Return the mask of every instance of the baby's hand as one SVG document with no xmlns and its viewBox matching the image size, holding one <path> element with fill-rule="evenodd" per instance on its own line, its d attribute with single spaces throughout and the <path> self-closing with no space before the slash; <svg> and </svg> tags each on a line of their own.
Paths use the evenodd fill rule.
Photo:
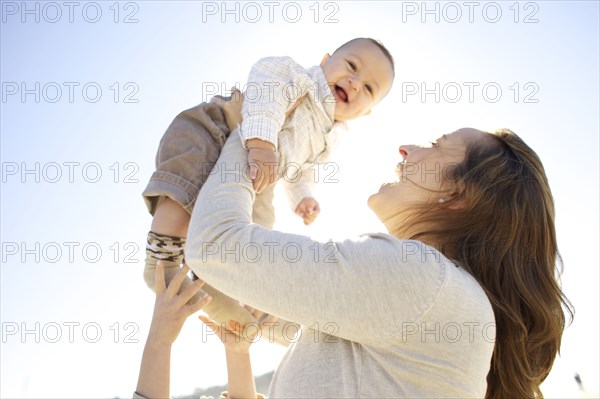
<svg viewBox="0 0 600 399">
<path fill-rule="evenodd" d="M 305 197 L 307 198 L 302 199 L 296 208 L 295 213 L 302 217 L 305 225 L 309 225 L 316 219 L 320 212 L 320 207 L 318 203 L 314 198 L 310 197 Z"/>
<path fill-rule="evenodd" d="M 275 182 L 276 178 L 278 156 L 272 143 L 259 139 L 255 138 L 247 140 L 246 144 L 248 149 L 249 178 L 253 181 L 253 188 L 258 193 L 262 192 L 266 186 Z"/>
</svg>

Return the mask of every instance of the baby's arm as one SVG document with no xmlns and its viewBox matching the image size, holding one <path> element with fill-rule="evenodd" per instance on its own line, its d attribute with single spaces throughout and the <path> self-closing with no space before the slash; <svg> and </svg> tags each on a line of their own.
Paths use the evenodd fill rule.
<svg viewBox="0 0 600 399">
<path fill-rule="evenodd" d="M 317 180 L 317 176 L 315 173 L 315 168 L 319 168 L 317 164 L 305 163 L 300 168 L 294 176 L 283 176 L 283 183 L 286 195 L 287 195 L 289 204 L 293 212 L 300 216 L 303 220 L 305 225 L 311 224 L 320 213 L 320 205 L 314 197 L 314 193 Z"/>
<path fill-rule="evenodd" d="M 253 187 L 257 193 L 261 193 L 267 185 L 274 182 L 276 178 L 277 164 L 277 154 L 275 151 L 275 146 L 271 143 L 258 138 L 251 138 L 247 140 L 246 145 L 249 150 L 248 159 L 249 167 L 249 178 L 255 182 Z M 241 111 L 242 113 L 242 104 L 244 96 L 235 86 L 232 90 L 231 99 L 227 100 L 220 96 L 213 97 L 210 102 L 221 106 L 226 117 L 227 125 L 231 131 L 235 130 L 242 122 Z"/>
<path fill-rule="evenodd" d="M 250 170 L 249 177 L 254 181 L 253 188 L 259 193 L 266 185 L 275 181 L 277 169 L 277 138 L 286 118 L 286 113 L 290 112 L 299 99 L 309 92 L 314 83 L 310 76 L 304 68 L 288 57 L 271 57 L 262 59 L 252 67 L 248 80 L 248 87 L 242 107 L 242 123 L 240 129 L 243 146 L 249 150 L 248 159 Z"/>
<path fill-rule="evenodd" d="M 246 148 L 246 141 L 255 138 L 269 142 L 277 149 L 277 138 L 286 118 L 286 114 L 300 98 L 309 92 L 314 82 L 304 68 L 289 57 L 268 57 L 260 60 L 252 67 L 248 79 L 248 86 L 242 106 L 242 114 L 241 135 L 243 144 Z"/>
<path fill-rule="evenodd" d="M 253 188 L 257 193 L 261 193 L 268 184 L 274 183 L 276 179 L 278 159 L 278 155 L 273 144 L 269 142 L 256 138 L 248 139 L 246 143 L 248 150 L 249 177 L 253 182 Z"/>
<path fill-rule="evenodd" d="M 305 225 L 310 225 L 317 217 L 320 213 L 320 206 L 318 202 L 312 197 L 304 197 L 300 202 L 296 208 L 295 213 L 301 217 Z"/>
<path fill-rule="evenodd" d="M 320 206 L 314 195 L 317 183 L 321 181 L 334 181 L 335 177 L 331 175 L 331 171 L 337 171 L 337 164 L 330 162 L 331 157 L 337 145 L 337 135 L 330 140 L 330 141 L 323 151 L 315 158 L 314 162 L 305 162 L 295 174 L 288 175 L 283 177 L 285 191 L 287 195 L 289 203 L 293 211 L 303 219 L 305 225 L 311 224 L 317 217 L 320 213 Z M 319 169 L 321 165 L 325 165 L 325 171 Z M 332 131 L 328 134 L 337 134 L 336 132 Z M 294 171 L 292 167 L 289 171 Z"/>
</svg>

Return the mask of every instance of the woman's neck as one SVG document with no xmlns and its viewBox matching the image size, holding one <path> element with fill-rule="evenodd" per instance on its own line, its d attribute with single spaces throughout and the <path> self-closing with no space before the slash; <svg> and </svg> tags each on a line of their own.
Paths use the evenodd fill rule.
<svg viewBox="0 0 600 399">
<path fill-rule="evenodd" d="M 417 240 L 427 245 L 436 249 L 441 252 L 441 251 L 445 243 L 440 241 L 440 237 L 435 237 L 431 234 L 426 233 L 429 231 L 435 231 L 435 227 L 429 227 L 424 224 L 420 224 L 417 229 L 413 223 L 407 223 L 406 217 L 399 221 L 399 218 L 393 218 L 383 222 L 389 234 L 401 240 Z"/>
</svg>

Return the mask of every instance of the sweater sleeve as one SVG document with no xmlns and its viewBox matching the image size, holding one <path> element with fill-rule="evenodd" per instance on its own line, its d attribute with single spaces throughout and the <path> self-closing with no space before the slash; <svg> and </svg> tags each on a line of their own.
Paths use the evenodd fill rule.
<svg viewBox="0 0 600 399">
<path fill-rule="evenodd" d="M 277 137 L 284 123 L 287 111 L 302 97 L 308 92 L 314 91 L 314 83 L 306 70 L 289 57 L 268 57 L 260 60 L 253 66 L 250 72 L 244 100 L 242 107 L 242 116 L 243 120 L 240 129 L 240 133 L 245 143 L 247 139 L 256 138 L 271 142 L 277 150 Z"/>
<path fill-rule="evenodd" d="M 246 154 L 237 135 L 231 135 L 212 174 L 201 191 L 189 225 L 186 252 L 187 263 L 198 276 L 217 289 L 245 303 L 271 314 L 307 326 L 330 326 L 323 332 L 350 340 L 363 343 L 392 337 L 402 332 L 406 323 L 413 323 L 423 316 L 435 301 L 444 282 L 447 260 L 438 252 L 417 241 L 402 241 L 385 234 L 375 234 L 341 242 L 318 242 L 304 236 L 269 230 L 252 223 L 251 216 L 254 192 L 244 173 Z"/>
</svg>

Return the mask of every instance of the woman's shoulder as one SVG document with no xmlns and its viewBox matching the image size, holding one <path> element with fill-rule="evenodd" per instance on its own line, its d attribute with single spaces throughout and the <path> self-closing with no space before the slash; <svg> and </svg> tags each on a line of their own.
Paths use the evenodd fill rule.
<svg viewBox="0 0 600 399">
<path fill-rule="evenodd" d="M 399 239 L 389 234 L 383 233 L 368 233 L 360 236 L 359 241 L 367 244 L 371 251 L 377 253 L 381 256 L 382 260 L 386 260 L 393 264 L 405 264 L 415 266 L 419 266 L 414 270 L 426 270 L 427 267 L 439 271 L 445 270 L 448 266 L 457 267 L 455 263 L 450 260 L 441 252 L 435 248 L 420 241 L 416 240 L 407 240 Z"/>
<path fill-rule="evenodd" d="M 362 234 L 361 239 L 366 243 L 373 260 L 378 264 L 387 266 L 402 274 L 403 278 L 408 280 L 412 284 L 419 284 L 425 288 L 423 294 L 428 293 L 430 298 L 435 295 L 435 303 L 441 296 L 456 297 L 463 301 L 468 299 L 469 303 L 477 304 L 489 310 L 491 306 L 483 288 L 472 275 L 437 249 L 418 240 L 401 240 L 389 234 L 381 233 Z"/>
<path fill-rule="evenodd" d="M 345 241 L 339 244 L 339 252 L 341 256 L 356 264 L 363 264 L 370 275 L 384 276 L 390 283 L 390 288 L 395 292 L 401 291 L 404 298 L 420 303 L 420 307 L 433 303 L 444 285 L 448 276 L 448 269 L 457 267 L 438 250 L 417 240 L 401 240 L 384 233 L 371 233 L 361 235 L 358 239 Z"/>
<path fill-rule="evenodd" d="M 434 318 L 438 320 L 471 322 L 475 320 L 482 325 L 494 322 L 494 313 L 490 302 L 483 288 L 474 277 L 458 264 L 447 257 L 437 249 L 417 240 L 400 240 L 386 233 L 362 234 L 361 239 L 369 242 L 369 246 L 373 247 L 373 252 L 379 253 L 378 263 L 390 265 L 388 273 L 398 274 L 401 278 L 393 278 L 396 282 L 395 286 L 401 291 L 412 294 L 412 305 L 416 311 L 412 319 L 402 319 L 403 326 L 407 320 L 418 323 Z"/>
</svg>

